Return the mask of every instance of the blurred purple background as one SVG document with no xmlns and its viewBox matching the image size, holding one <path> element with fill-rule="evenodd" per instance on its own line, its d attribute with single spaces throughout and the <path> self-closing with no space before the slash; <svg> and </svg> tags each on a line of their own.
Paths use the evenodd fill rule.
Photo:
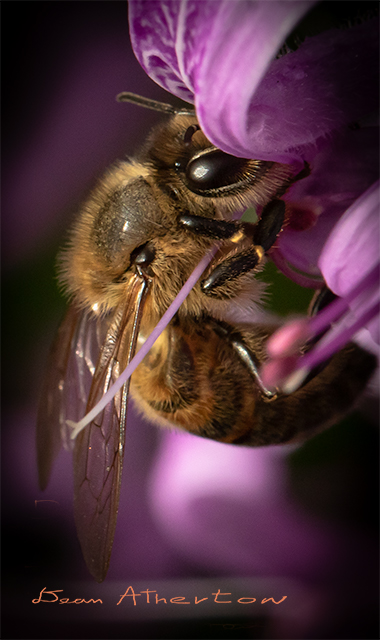
<svg viewBox="0 0 380 640">
<path fill-rule="evenodd" d="M 139 637 L 181 637 L 344 638 L 371 637 L 377 617 L 377 435 L 375 427 L 355 416 L 301 448 L 240 449 L 201 440 L 185 434 L 162 433 L 136 416 L 132 408 L 129 414 L 121 504 L 109 574 L 101 586 L 92 583 L 83 562 L 73 523 L 71 455 L 62 451 L 45 493 L 38 490 L 34 440 L 36 407 L 47 351 L 66 304 L 55 285 L 55 255 L 77 208 L 104 169 L 114 160 L 132 153 L 160 115 L 114 101 L 122 89 L 168 102 L 168 96 L 148 79 L 135 60 L 129 44 L 126 2 L 52 3 L 3 3 L 3 23 L 10 34 L 3 56 L 3 202 L 2 213 L 3 305 L 3 549 L 4 637 Z M 85 587 L 92 597 L 106 598 L 111 593 L 121 594 L 118 585 L 142 584 L 141 588 L 155 589 L 159 580 L 172 587 L 172 595 L 183 595 L 174 585 L 193 585 L 192 595 L 201 596 L 202 585 L 216 584 L 233 584 L 236 598 L 253 594 L 239 591 L 239 581 L 264 579 L 283 580 L 290 593 L 295 584 L 299 590 L 282 614 L 255 609 L 240 614 L 249 625 L 241 630 L 211 626 L 199 617 L 179 625 L 168 617 L 164 626 L 149 627 L 147 620 L 113 619 L 114 607 L 106 606 L 95 624 L 85 608 L 48 611 L 31 604 L 42 588 L 64 589 L 71 598 L 83 597 Z M 235 610 L 217 614 L 227 623 L 237 620 Z M 207 620 L 217 620 L 211 607 Z"/>
</svg>

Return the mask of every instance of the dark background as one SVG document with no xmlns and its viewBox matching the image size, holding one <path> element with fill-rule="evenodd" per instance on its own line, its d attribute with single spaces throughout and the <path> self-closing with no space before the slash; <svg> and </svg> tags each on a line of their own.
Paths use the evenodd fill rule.
<svg viewBox="0 0 380 640">
<path fill-rule="evenodd" d="M 88 581 L 72 521 L 70 454 L 62 454 L 46 495 L 38 491 L 34 447 L 34 425 L 40 385 L 49 345 L 66 305 L 56 283 L 55 256 L 78 206 L 101 173 L 115 159 L 133 152 L 159 115 L 115 102 L 115 95 L 124 89 L 168 102 L 168 96 L 149 80 L 136 62 L 129 46 L 126 2 L 6 3 L 2 4 L 3 32 L 8 35 L 3 53 L 2 136 L 2 231 L 3 295 L 2 315 L 3 483 L 3 638 L 128 637 L 300 637 L 290 624 L 290 635 L 281 635 L 256 617 L 257 626 L 235 631 L 231 628 L 200 626 L 197 620 L 182 622 L 117 621 L 109 619 L 93 623 L 86 612 L 39 616 L 31 603 L 43 586 L 59 589 Z M 306 513 L 343 528 L 348 539 L 357 534 L 362 542 L 330 584 L 317 584 L 312 574 L 304 586 L 331 593 L 331 606 L 327 617 L 325 608 L 317 626 L 304 624 L 301 637 L 350 638 L 376 637 L 377 623 L 377 559 L 378 445 L 376 425 L 356 414 L 291 454 L 288 460 L 292 497 Z M 152 427 L 136 418 L 129 433 L 129 479 L 124 509 L 130 510 L 133 527 L 145 533 L 137 539 L 130 534 L 131 555 L 127 582 L 147 579 L 200 580 L 226 574 L 223 565 L 217 570 L 188 562 L 159 535 L 146 505 L 145 479 L 162 436 Z M 291 284 L 269 266 L 264 277 L 273 282 L 271 304 L 277 312 L 304 311 L 312 294 Z M 124 578 L 123 568 L 110 566 L 110 582 Z"/>
</svg>

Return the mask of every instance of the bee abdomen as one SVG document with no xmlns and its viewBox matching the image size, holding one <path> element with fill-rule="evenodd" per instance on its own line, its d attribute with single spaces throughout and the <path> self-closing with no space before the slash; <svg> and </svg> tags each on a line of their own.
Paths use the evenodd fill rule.
<svg viewBox="0 0 380 640">
<path fill-rule="evenodd" d="M 252 426 L 256 398 L 250 374 L 228 343 L 209 326 L 203 324 L 201 329 L 186 332 L 179 326 L 171 326 L 166 336 L 166 342 L 162 341 L 156 352 L 145 359 L 133 376 L 134 390 L 138 395 L 137 400 L 149 406 L 149 415 L 156 418 L 159 422 L 172 424 L 197 435 L 225 442 L 232 442 Z M 156 415 L 152 416 L 152 409 Z"/>
</svg>

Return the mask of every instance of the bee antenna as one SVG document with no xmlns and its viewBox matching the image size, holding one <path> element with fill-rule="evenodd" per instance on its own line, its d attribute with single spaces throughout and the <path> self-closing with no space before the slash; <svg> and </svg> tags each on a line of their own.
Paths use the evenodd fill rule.
<svg viewBox="0 0 380 640">
<path fill-rule="evenodd" d="M 171 114 L 175 115 L 179 114 L 184 115 L 194 115 L 195 111 L 194 107 L 182 108 L 177 109 L 170 104 L 150 99 L 128 92 L 122 92 L 115 97 L 118 102 L 130 102 L 149 109 Z"/>
</svg>

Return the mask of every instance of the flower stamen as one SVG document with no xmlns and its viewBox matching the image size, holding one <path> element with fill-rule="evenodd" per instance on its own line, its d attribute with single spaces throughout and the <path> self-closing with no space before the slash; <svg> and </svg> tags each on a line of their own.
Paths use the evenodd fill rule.
<svg viewBox="0 0 380 640">
<path fill-rule="evenodd" d="M 338 298 L 313 318 L 309 320 L 305 318 L 298 319 L 281 327 L 268 341 L 267 351 L 271 359 L 265 364 L 261 375 L 265 384 L 270 387 L 280 386 L 283 392 L 288 394 L 293 392 L 299 387 L 314 368 L 331 357 L 335 353 L 344 347 L 355 335 L 359 330 L 366 326 L 379 314 L 380 303 L 376 302 L 370 306 L 362 313 L 353 315 L 351 311 L 352 304 L 365 292 L 369 296 L 379 285 L 379 263 L 373 269 L 360 280 L 344 298 Z M 323 336 L 310 351 L 303 355 L 299 355 L 301 349 L 312 339 L 322 333 Z M 339 330 L 332 324 L 339 321 Z"/>
</svg>

